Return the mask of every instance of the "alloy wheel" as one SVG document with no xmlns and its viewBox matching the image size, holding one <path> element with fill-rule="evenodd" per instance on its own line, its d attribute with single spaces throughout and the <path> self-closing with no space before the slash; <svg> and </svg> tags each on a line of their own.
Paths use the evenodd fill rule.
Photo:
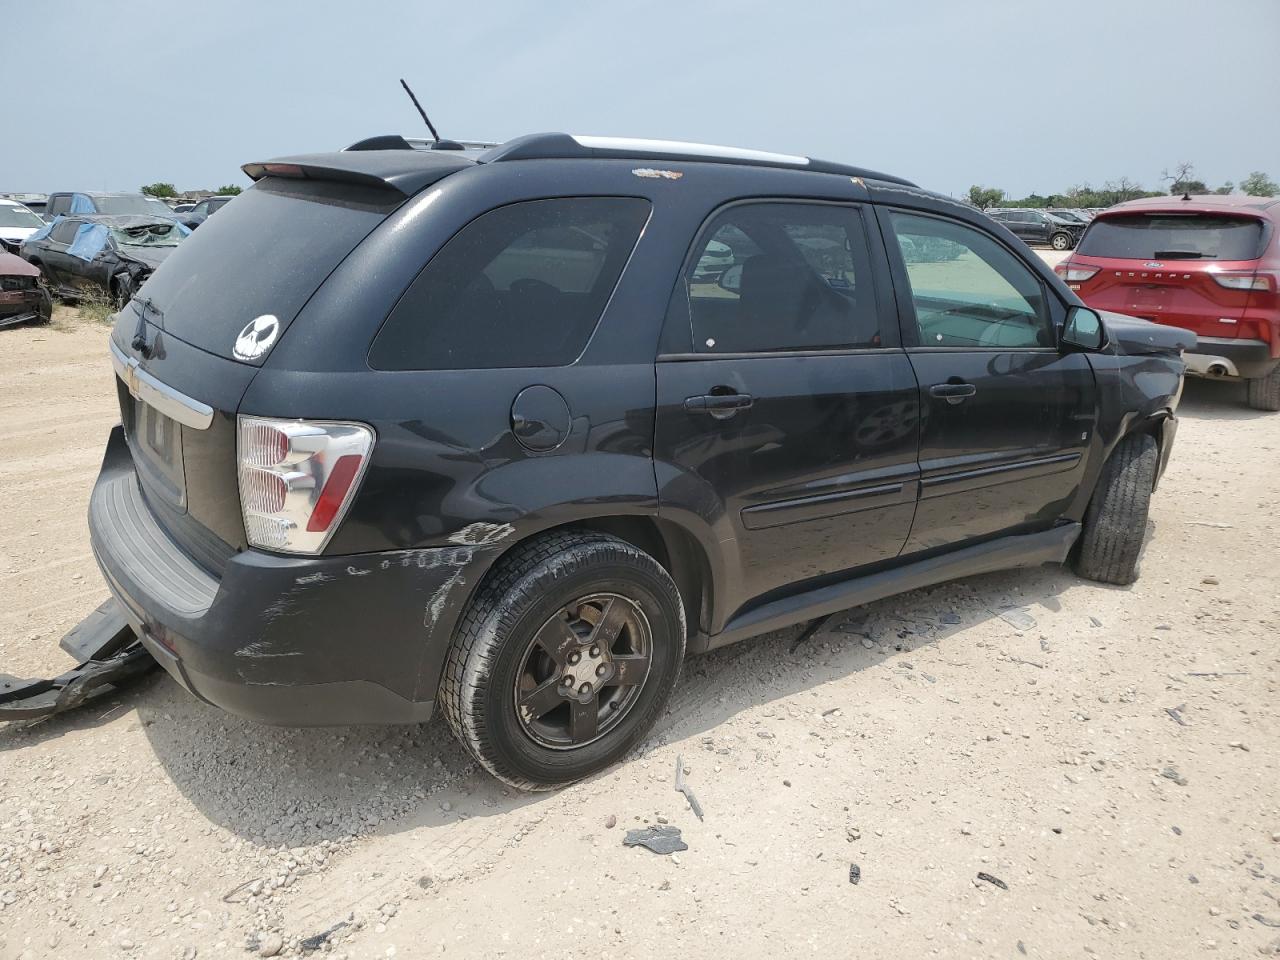
<svg viewBox="0 0 1280 960">
<path fill-rule="evenodd" d="M 596 593 L 574 600 L 560 609 L 537 630 L 524 654 L 515 683 L 514 697 L 517 719 L 524 733 L 541 746 L 562 750 L 576 749 L 600 739 L 616 727 L 636 702 L 650 672 L 652 633 L 646 615 L 634 601 L 615 593 Z"/>
</svg>

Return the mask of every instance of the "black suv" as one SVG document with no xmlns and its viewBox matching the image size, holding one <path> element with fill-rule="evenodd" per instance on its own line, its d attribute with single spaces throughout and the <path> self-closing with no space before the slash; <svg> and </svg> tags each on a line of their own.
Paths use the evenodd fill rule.
<svg viewBox="0 0 1280 960">
<path fill-rule="evenodd" d="M 984 211 L 988 216 L 1005 226 L 1027 244 L 1046 244 L 1056 250 L 1065 251 L 1075 247 L 1087 224 L 1067 220 L 1037 209 L 1021 208 L 995 208 Z"/>
<path fill-rule="evenodd" d="M 529 789 L 562 784 L 596 771 L 633 747 L 660 715 L 685 656 L 960 575 L 1074 559 L 1084 576 L 1120 584 L 1134 579 L 1150 495 L 1173 443 L 1187 332 L 1088 310 L 1021 242 L 972 209 L 889 176 L 795 156 L 696 145 L 545 134 L 482 150 L 417 149 L 393 136 L 343 151 L 246 165 L 255 185 L 182 243 L 117 317 L 110 343 L 124 425 L 113 430 L 89 512 L 93 549 L 109 585 L 147 646 L 179 683 L 204 700 L 249 717 L 288 725 L 424 721 L 438 705 L 474 757 L 503 780 Z"/>
</svg>

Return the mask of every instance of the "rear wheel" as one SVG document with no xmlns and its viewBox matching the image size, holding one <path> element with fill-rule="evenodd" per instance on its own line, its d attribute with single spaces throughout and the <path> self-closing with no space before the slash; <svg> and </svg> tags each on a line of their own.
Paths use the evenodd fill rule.
<svg viewBox="0 0 1280 960">
<path fill-rule="evenodd" d="M 1247 383 L 1249 406 L 1254 409 L 1268 411 L 1280 411 L 1280 367 L 1276 367 L 1265 377 L 1249 379 Z"/>
<path fill-rule="evenodd" d="M 1133 583 L 1137 578 L 1157 466 L 1158 452 L 1156 441 L 1150 435 L 1132 435 L 1122 440 L 1105 464 L 1085 517 L 1084 528 L 1074 566 L 1081 576 L 1100 582 L 1124 585 Z"/>
<path fill-rule="evenodd" d="M 1054 250 L 1062 251 L 1070 249 L 1072 245 L 1071 236 L 1066 233 L 1056 233 L 1052 235 L 1050 242 Z"/>
<path fill-rule="evenodd" d="M 619 539 L 585 532 L 542 536 L 518 547 L 500 561 L 465 614 L 449 652 L 440 689 L 441 708 L 452 729 L 473 756 L 496 777 L 521 789 L 547 789 L 573 782 L 605 768 L 632 748 L 655 723 L 678 677 L 685 647 L 685 622 L 679 592 L 667 572 L 650 555 Z"/>
</svg>

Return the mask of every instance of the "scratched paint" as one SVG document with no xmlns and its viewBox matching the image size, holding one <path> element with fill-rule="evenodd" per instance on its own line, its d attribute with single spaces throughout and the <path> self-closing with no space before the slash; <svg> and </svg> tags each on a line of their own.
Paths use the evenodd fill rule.
<svg viewBox="0 0 1280 960">
<path fill-rule="evenodd" d="M 469 546 L 485 546 L 499 542 L 514 533 L 514 527 L 509 523 L 498 524 L 482 522 L 477 522 L 469 525 L 451 535 L 449 539 L 451 543 Z"/>
</svg>

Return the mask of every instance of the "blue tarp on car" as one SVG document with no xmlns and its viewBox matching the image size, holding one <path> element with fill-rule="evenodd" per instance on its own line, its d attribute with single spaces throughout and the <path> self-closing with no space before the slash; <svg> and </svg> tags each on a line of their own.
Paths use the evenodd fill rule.
<svg viewBox="0 0 1280 960">
<path fill-rule="evenodd" d="M 87 195 L 76 193 L 73 194 L 69 213 L 74 214 L 92 214 L 97 212 L 96 207 Z"/>
<path fill-rule="evenodd" d="M 107 243 L 109 232 L 107 226 L 100 224 L 86 224 L 79 225 L 74 241 L 68 246 L 67 253 L 87 262 L 92 261 Z"/>
</svg>

